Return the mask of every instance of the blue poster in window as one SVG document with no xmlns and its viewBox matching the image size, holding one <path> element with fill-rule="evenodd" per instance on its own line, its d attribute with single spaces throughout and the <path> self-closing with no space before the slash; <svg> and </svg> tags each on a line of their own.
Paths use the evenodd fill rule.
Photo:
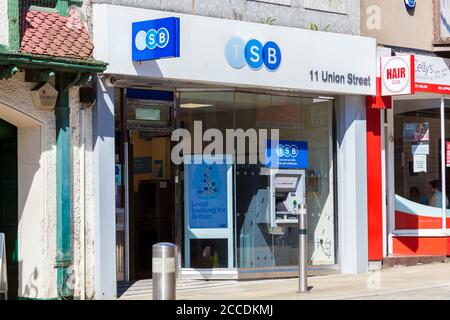
<svg viewBox="0 0 450 320">
<path fill-rule="evenodd" d="M 308 143 L 303 141 L 291 141 L 281 140 L 277 142 L 277 143 L 268 139 L 266 147 L 266 166 L 270 168 L 287 169 L 304 169 L 308 168 Z"/>
<path fill-rule="evenodd" d="M 186 189 L 188 190 L 189 194 L 187 207 L 189 220 L 189 227 L 192 229 L 206 229 L 227 228 L 228 199 L 227 198 L 228 190 L 227 179 L 228 165 L 224 164 L 209 164 L 204 163 L 200 164 L 192 164 L 186 165 L 188 170 L 184 173 L 189 175 L 186 180 L 189 184 Z"/>
</svg>

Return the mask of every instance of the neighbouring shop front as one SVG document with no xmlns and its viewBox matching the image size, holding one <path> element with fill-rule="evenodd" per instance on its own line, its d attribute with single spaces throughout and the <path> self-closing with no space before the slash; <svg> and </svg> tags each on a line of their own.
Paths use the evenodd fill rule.
<svg viewBox="0 0 450 320">
<path fill-rule="evenodd" d="M 433 56 L 414 55 L 413 59 L 414 63 L 411 67 L 414 78 L 407 77 L 411 91 L 394 95 L 391 109 L 386 110 L 382 117 L 385 123 L 386 177 L 387 210 L 386 215 L 386 242 L 385 255 L 413 255 L 450 256 L 449 233 L 450 213 L 449 209 L 450 173 L 450 103 L 448 99 L 450 77 L 449 60 Z M 397 57 L 386 58 L 385 68 L 389 68 Z M 401 86 L 404 80 L 398 80 L 397 86 Z M 396 53 L 401 57 L 406 53 Z M 396 68 L 403 68 L 400 64 Z"/>
<path fill-rule="evenodd" d="M 7 279 L 7 299 L 90 299 L 95 295 L 91 268 L 92 264 L 88 262 L 94 243 L 89 237 L 90 222 L 93 212 L 92 194 L 93 190 L 92 176 L 86 168 L 92 163 L 92 127 L 90 123 L 93 100 L 91 85 L 92 75 L 105 70 L 105 64 L 92 58 L 93 45 L 82 16 L 75 6 L 68 7 L 68 1 L 3 1 L 0 9 L 2 16 L 2 35 L 9 33 L 9 38 L 2 37 L 0 45 L 0 233 L 4 234 L 6 270 L 0 267 L 2 281 Z M 81 6 L 81 1 L 73 4 Z"/>
<path fill-rule="evenodd" d="M 361 138 L 365 133 L 365 96 L 375 94 L 376 45 L 373 39 L 243 22 L 108 5 L 94 5 L 94 38 L 97 58 L 104 58 L 110 65 L 100 81 L 100 103 L 115 113 L 115 238 L 108 230 L 101 241 L 116 238 L 114 280 L 127 281 L 152 277 L 151 244 L 164 241 L 175 242 L 179 248 L 178 262 L 182 277 L 209 279 L 247 279 L 290 276 L 295 274 L 298 261 L 298 236 L 296 215 L 300 204 L 308 204 L 309 271 L 318 273 L 363 271 L 367 269 L 367 240 L 356 243 L 355 239 L 367 236 L 365 186 L 359 190 L 353 185 L 359 178 L 366 184 L 364 174 L 359 174 L 365 164 L 365 143 Z M 180 132 L 190 133 L 189 151 L 179 152 Z M 243 145 L 235 137 L 233 150 L 227 149 L 229 130 L 244 136 Z M 268 163 L 267 153 L 280 151 L 286 162 Z M 204 154 L 215 146 L 212 158 L 224 161 L 210 163 Z M 173 162 L 173 153 L 182 155 L 183 163 Z M 354 198 L 338 190 L 349 190 L 354 189 Z M 251 161 L 262 154 L 265 161 Z M 111 223 L 111 215 L 102 217 Z M 271 141 L 280 141 L 275 147 Z"/>
</svg>

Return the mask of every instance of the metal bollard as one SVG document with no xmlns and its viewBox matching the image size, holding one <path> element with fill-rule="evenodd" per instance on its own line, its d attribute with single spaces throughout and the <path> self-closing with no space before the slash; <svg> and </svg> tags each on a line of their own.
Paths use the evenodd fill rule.
<svg viewBox="0 0 450 320">
<path fill-rule="evenodd" d="M 299 293 L 305 293 L 309 292 L 308 288 L 307 279 L 307 260 L 308 256 L 307 233 L 307 209 L 306 204 L 300 204 L 299 207 L 299 213 L 298 217 L 299 223 L 298 227 L 299 239 Z"/>
<path fill-rule="evenodd" d="M 152 268 L 153 300 L 176 300 L 176 258 L 177 248 L 175 244 L 169 243 L 158 243 L 152 246 Z"/>
</svg>

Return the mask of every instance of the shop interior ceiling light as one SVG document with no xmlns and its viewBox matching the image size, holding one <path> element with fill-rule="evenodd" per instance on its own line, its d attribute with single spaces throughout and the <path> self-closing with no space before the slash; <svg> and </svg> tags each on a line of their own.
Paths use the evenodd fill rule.
<svg viewBox="0 0 450 320">
<path fill-rule="evenodd" d="M 321 97 L 313 98 L 313 103 L 321 103 L 326 102 L 334 99 L 331 97 L 323 97 L 319 96 Z"/>
<path fill-rule="evenodd" d="M 191 109 L 204 108 L 213 107 L 213 105 L 207 104 L 201 104 L 191 103 L 187 103 L 185 104 L 181 104 L 180 107 L 184 109 Z"/>
</svg>

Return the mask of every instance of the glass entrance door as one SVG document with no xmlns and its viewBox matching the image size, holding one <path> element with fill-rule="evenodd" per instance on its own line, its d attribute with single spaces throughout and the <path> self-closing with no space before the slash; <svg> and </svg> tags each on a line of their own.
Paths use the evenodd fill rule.
<svg viewBox="0 0 450 320">
<path fill-rule="evenodd" d="M 174 177 L 170 158 L 171 142 L 170 138 L 174 125 L 174 94 L 170 92 L 134 89 L 124 89 L 119 96 L 116 112 L 116 183 L 118 192 L 116 202 L 118 208 L 116 228 L 117 232 L 117 279 L 131 281 L 152 278 L 152 246 L 159 242 L 175 242 L 175 188 Z"/>
<path fill-rule="evenodd" d="M 130 130 L 130 162 L 129 166 L 130 178 L 129 188 L 130 202 L 130 247 L 134 280 L 151 278 L 152 272 L 152 246 L 159 242 L 174 242 L 174 223 L 175 219 L 174 208 L 174 184 L 171 178 L 170 153 L 170 136 L 155 136 L 154 132 Z"/>
</svg>

